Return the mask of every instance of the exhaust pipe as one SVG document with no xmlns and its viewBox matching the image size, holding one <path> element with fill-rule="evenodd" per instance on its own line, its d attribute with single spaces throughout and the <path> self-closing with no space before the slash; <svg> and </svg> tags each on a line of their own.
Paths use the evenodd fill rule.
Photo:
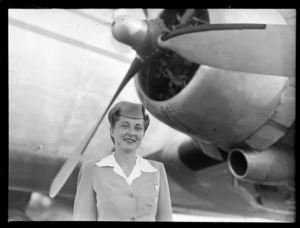
<svg viewBox="0 0 300 228">
<path fill-rule="evenodd" d="M 284 183 L 294 178 L 295 170 L 295 161 L 294 154 L 292 150 L 288 148 L 280 147 L 278 145 L 269 148 L 264 151 L 258 151 L 247 149 L 241 149 L 237 148 L 230 151 L 228 158 L 228 165 L 231 172 L 236 178 L 250 181 L 255 182 L 260 182 L 266 184 L 275 184 Z"/>
</svg>

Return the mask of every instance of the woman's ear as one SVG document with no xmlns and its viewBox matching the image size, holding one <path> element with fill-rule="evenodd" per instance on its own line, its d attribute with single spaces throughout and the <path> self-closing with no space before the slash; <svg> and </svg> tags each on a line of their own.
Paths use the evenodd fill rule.
<svg viewBox="0 0 300 228">
<path fill-rule="evenodd" d="M 110 125 L 110 136 L 114 144 L 115 144 L 113 133 L 113 131 L 114 131 L 112 127 Z"/>
</svg>

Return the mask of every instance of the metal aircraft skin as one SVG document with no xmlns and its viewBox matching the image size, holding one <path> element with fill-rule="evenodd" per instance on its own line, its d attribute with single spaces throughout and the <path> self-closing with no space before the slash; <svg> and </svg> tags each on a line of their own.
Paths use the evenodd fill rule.
<svg viewBox="0 0 300 228">
<path fill-rule="evenodd" d="M 167 49 L 159 48 L 156 54 L 144 60 L 141 69 L 124 88 L 114 102 L 125 100 L 144 103 L 150 115 L 151 122 L 138 153 L 144 157 L 163 162 L 167 171 L 172 203 L 175 207 L 251 217 L 259 217 L 291 222 L 295 221 L 295 160 L 294 156 L 295 100 L 295 76 L 261 74 L 221 69 L 192 62 Z M 180 27 L 189 27 L 205 25 L 246 23 L 276 25 L 295 25 L 295 10 L 251 9 L 202 9 L 172 10 L 150 9 L 147 19 L 141 9 L 69 9 L 9 9 L 9 206 L 9 220 L 29 219 L 24 213 L 32 192 L 48 194 L 52 182 L 63 165 L 97 121 L 107 106 L 134 57 L 135 53 L 130 47 L 115 40 L 111 31 L 112 20 L 121 14 L 128 14 L 144 20 L 152 19 L 152 23 L 162 23 L 170 30 L 176 30 Z M 83 161 L 101 158 L 111 153 L 112 144 L 109 134 L 109 124 L 106 116 L 79 162 L 59 193 L 58 197 L 73 199 L 75 195 L 78 172 Z M 249 55 L 249 66 L 251 62 L 250 50 L 235 49 L 245 56 Z M 229 62 L 231 56 L 223 55 Z M 283 64 L 277 68 L 286 70 Z"/>
</svg>

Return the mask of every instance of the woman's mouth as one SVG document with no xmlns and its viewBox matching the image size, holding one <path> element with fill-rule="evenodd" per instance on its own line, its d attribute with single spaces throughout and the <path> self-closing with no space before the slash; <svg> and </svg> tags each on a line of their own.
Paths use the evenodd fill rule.
<svg viewBox="0 0 300 228">
<path fill-rule="evenodd" d="M 126 138 L 123 140 L 129 143 L 134 143 L 136 140 L 130 138 Z"/>
</svg>

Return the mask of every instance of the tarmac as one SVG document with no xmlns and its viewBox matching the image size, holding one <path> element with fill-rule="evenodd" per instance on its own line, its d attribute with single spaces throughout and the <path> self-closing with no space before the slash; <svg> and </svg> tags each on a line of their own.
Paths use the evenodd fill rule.
<svg viewBox="0 0 300 228">
<path fill-rule="evenodd" d="M 72 204 L 68 201 L 64 201 L 57 199 L 52 199 L 48 196 L 37 193 L 33 193 L 30 200 L 26 213 L 33 221 L 72 221 Z M 173 210 L 173 221 L 176 222 L 251 222 L 280 222 L 280 221 L 258 218 L 254 218 L 226 215 L 218 213 L 213 213 L 205 211 L 192 210 L 176 207 Z"/>
</svg>

